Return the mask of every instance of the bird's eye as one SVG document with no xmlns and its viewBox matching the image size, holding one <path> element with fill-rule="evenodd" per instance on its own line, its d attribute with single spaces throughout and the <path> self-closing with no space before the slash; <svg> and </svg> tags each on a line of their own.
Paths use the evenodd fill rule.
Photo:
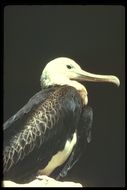
<svg viewBox="0 0 127 190">
<path fill-rule="evenodd" d="M 69 69 L 73 68 L 71 67 L 73 66 L 67 65 L 65 66 Z"/>
</svg>

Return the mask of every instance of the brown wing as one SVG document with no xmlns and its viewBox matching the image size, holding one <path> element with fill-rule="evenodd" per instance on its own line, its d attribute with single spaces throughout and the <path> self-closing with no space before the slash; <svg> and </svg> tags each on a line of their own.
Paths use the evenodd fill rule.
<svg viewBox="0 0 127 190">
<path fill-rule="evenodd" d="M 72 87 L 67 86 L 63 86 L 58 88 L 53 92 L 52 92 L 46 100 L 34 108 L 33 111 L 28 117 L 21 131 L 20 131 L 12 137 L 8 143 L 4 148 L 4 166 L 5 176 L 14 179 L 18 179 L 30 176 L 33 172 L 36 173 L 40 167 L 44 167 L 55 153 L 63 148 L 66 142 L 66 139 L 71 138 L 72 133 L 77 126 L 81 111 L 82 110 L 81 99 L 79 95 L 76 90 Z"/>
</svg>

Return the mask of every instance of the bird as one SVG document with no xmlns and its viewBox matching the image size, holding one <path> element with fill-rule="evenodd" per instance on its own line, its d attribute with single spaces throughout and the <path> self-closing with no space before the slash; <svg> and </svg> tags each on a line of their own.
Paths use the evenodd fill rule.
<svg viewBox="0 0 127 190">
<path fill-rule="evenodd" d="M 119 86 L 120 82 L 119 78 L 113 75 L 101 75 L 90 73 L 82 69 L 73 59 L 66 57 L 57 57 L 46 64 L 41 74 L 40 81 L 41 90 L 34 95 L 19 111 L 8 119 L 3 125 L 4 137 L 3 160 L 3 172 L 4 180 L 11 180 L 20 183 L 26 183 L 41 175 L 54 176 L 59 179 L 67 175 L 68 171 L 77 163 L 86 147 L 91 141 L 92 137 L 93 111 L 92 107 L 88 103 L 88 93 L 84 84 L 86 81 L 97 82 L 108 82 Z"/>
</svg>

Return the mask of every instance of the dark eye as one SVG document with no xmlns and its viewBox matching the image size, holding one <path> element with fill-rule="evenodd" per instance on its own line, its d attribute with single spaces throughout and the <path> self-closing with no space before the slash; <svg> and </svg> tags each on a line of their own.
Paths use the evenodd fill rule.
<svg viewBox="0 0 127 190">
<path fill-rule="evenodd" d="M 67 65 L 65 66 L 69 69 L 73 68 L 71 67 L 73 66 Z"/>
</svg>

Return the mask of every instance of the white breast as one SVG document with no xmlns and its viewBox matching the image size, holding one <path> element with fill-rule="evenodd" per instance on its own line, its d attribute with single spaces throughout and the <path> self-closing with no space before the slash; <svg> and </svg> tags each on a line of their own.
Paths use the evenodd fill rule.
<svg viewBox="0 0 127 190">
<path fill-rule="evenodd" d="M 71 153 L 75 144 L 76 144 L 77 140 L 77 136 L 76 131 L 73 135 L 73 137 L 71 141 L 67 140 L 67 141 L 63 150 L 56 153 L 51 159 L 48 163 L 48 164 L 44 169 L 40 170 L 39 169 L 38 175 L 45 175 L 49 176 L 53 171 L 56 168 L 61 165 L 67 160 Z"/>
</svg>

